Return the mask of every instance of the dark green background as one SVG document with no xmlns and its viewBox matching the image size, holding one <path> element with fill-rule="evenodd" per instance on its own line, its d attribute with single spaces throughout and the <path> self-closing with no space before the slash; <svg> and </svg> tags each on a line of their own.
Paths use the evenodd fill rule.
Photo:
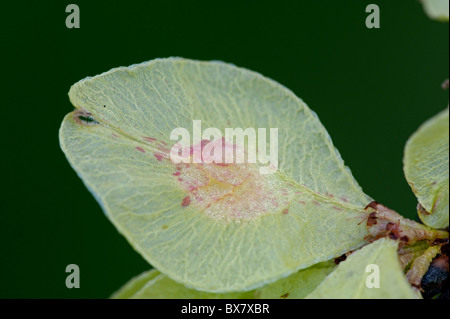
<svg viewBox="0 0 450 319">
<path fill-rule="evenodd" d="M 403 147 L 410 134 L 424 121 L 447 106 L 448 93 L 439 87 L 448 74 L 448 24 L 429 20 L 418 1 L 371 0 L 265 2 L 257 1 L 70 1 L 29 1 L 11 5 L 2 4 L 2 177 L 0 280 L 0 298 L 105 298 L 133 276 L 149 268 L 148 264 L 138 255 L 105 217 L 99 206 L 69 165 L 59 146 L 58 130 L 64 115 L 73 109 L 67 95 L 70 86 L 79 80 L 111 69 L 161 57 L 178 56 L 203 60 L 223 60 L 261 73 L 281 83 L 296 93 L 317 113 L 352 172 L 368 195 L 405 215 L 415 219 L 415 198 L 404 178 L 402 168 Z M 65 286 L 65 266 L 71 263 L 79 264 L 81 271 L 81 288 L 69 290 Z M 368 3 L 379 4 L 381 12 L 381 29 L 365 28 L 365 8 Z M 67 29 L 65 7 L 70 2 L 80 5 L 81 29 Z"/>
</svg>

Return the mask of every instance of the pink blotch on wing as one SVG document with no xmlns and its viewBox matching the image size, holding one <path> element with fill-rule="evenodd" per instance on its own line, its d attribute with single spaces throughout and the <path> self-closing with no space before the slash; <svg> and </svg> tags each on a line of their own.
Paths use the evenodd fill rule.
<svg viewBox="0 0 450 319">
<path fill-rule="evenodd" d="M 159 161 L 161 161 L 166 158 L 168 157 L 164 154 L 159 152 L 155 152 L 157 153 L 154 153 L 154 157 Z"/>
<path fill-rule="evenodd" d="M 287 205 L 293 193 L 292 186 L 287 187 L 282 182 L 269 184 L 266 176 L 260 174 L 257 164 L 239 163 L 203 163 L 208 154 L 202 154 L 204 146 L 211 146 L 210 151 L 217 150 L 217 147 L 222 146 L 222 160 L 224 157 L 226 148 L 233 151 L 237 148 L 223 139 L 213 141 L 203 140 L 196 145 L 184 148 L 180 145 L 174 147 L 175 154 L 181 156 L 183 150 L 188 159 L 189 163 L 181 163 L 175 164 L 176 171 L 172 172 L 179 182 L 181 187 L 190 194 L 191 202 L 202 212 L 211 218 L 228 220 L 233 219 L 252 219 L 265 214 L 280 212 L 279 207 Z M 202 163 L 192 163 L 195 156 Z M 209 143 L 218 143 L 215 147 Z"/>
<path fill-rule="evenodd" d="M 181 206 L 185 207 L 189 205 L 190 205 L 191 201 L 191 200 L 190 196 L 185 196 L 187 197 L 183 198 Z"/>
<path fill-rule="evenodd" d="M 158 161 L 168 161 L 174 165 L 172 174 L 180 184 L 181 188 L 190 194 L 181 201 L 183 207 L 193 204 L 202 212 L 211 218 L 228 220 L 233 219 L 252 219 L 270 212 L 274 213 L 279 212 L 279 207 L 288 205 L 294 191 L 291 184 L 287 189 L 285 184 L 277 183 L 267 184 L 267 176 L 261 175 L 257 164 L 239 163 L 204 163 L 203 148 L 207 145 L 211 146 L 210 151 L 217 150 L 217 147 L 222 147 L 222 161 L 224 161 L 226 149 L 232 150 L 235 158 L 235 153 L 243 151 L 231 143 L 226 142 L 224 138 L 212 141 L 203 140 L 197 145 L 183 148 L 180 143 L 175 143 L 170 151 L 160 140 L 143 137 L 149 142 L 155 143 L 157 150 L 154 155 Z M 189 163 L 173 163 L 169 154 L 181 156 L 183 151 Z M 199 157 L 200 163 L 194 163 L 194 157 Z M 282 211 L 283 215 L 288 213 Z M 205 158 L 209 155 L 205 153 Z"/>
</svg>

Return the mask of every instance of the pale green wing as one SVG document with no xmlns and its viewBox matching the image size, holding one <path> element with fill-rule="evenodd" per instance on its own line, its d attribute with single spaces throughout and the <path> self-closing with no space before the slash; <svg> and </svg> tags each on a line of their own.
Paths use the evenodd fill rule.
<svg viewBox="0 0 450 319">
<path fill-rule="evenodd" d="M 302 299 L 314 290 L 324 279 L 324 278 L 336 268 L 336 263 L 332 260 L 314 265 L 308 268 L 303 269 L 287 277 L 279 280 L 274 283 L 263 286 L 259 291 L 259 298 L 264 299 Z"/>
<path fill-rule="evenodd" d="M 419 297 L 410 286 L 400 266 L 397 250 L 398 246 L 397 242 L 386 238 L 382 238 L 369 245 L 365 246 L 352 254 L 344 261 L 339 264 L 336 270 L 326 277 L 322 282 L 307 298 L 312 299 L 415 299 Z"/>
<path fill-rule="evenodd" d="M 424 9 L 428 16 L 432 19 L 438 20 L 441 21 L 449 21 L 449 0 L 421 0 L 422 4 L 423 2 Z"/>
<path fill-rule="evenodd" d="M 325 130 L 313 112 L 291 92 L 279 84 L 256 73 L 221 62 L 201 62 L 174 58 L 152 61 L 127 68 L 116 69 L 98 76 L 80 81 L 72 87 L 69 94 L 72 102 L 79 110 L 67 115 L 60 130 L 61 146 L 71 164 L 100 203 L 108 217 L 139 253 L 159 270 L 173 279 L 190 287 L 215 292 L 223 292 L 249 290 L 288 275 L 298 270 L 332 258 L 363 245 L 367 231 L 363 219 L 367 216 L 363 208 L 371 201 L 362 191 L 343 162 Z M 169 140 L 172 130 L 180 127 L 192 132 L 192 120 L 202 120 L 202 128 L 216 127 L 223 133 L 225 128 L 278 128 L 279 169 L 275 174 L 260 175 L 257 164 L 232 164 L 225 166 L 210 164 L 190 164 L 176 165 L 169 160 L 168 151 L 176 141 Z"/>
<path fill-rule="evenodd" d="M 153 269 L 142 274 L 137 277 L 130 280 L 127 284 L 114 294 L 111 298 L 116 299 L 253 299 L 255 291 L 228 293 L 210 293 L 193 289 L 190 289 L 172 280 L 157 270 Z"/>
<path fill-rule="evenodd" d="M 126 299 L 130 298 L 143 288 L 148 282 L 152 280 L 161 273 L 155 269 L 152 269 L 141 274 L 135 277 L 130 280 L 111 296 L 112 299 Z"/>
<path fill-rule="evenodd" d="M 419 216 L 426 225 L 436 228 L 444 228 L 449 226 L 449 109 L 448 108 L 423 124 L 410 138 L 405 146 L 404 165 L 404 171 L 407 180 L 422 207 L 418 210 Z"/>
</svg>

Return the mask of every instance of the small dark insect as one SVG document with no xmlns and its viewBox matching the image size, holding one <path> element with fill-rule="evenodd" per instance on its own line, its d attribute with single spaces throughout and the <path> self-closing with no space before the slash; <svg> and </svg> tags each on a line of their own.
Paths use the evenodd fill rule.
<svg viewBox="0 0 450 319">
<path fill-rule="evenodd" d="M 282 295 L 281 294 L 280 298 L 287 298 L 289 295 L 289 293 L 286 293 Z"/>
<path fill-rule="evenodd" d="M 98 121 L 93 118 L 91 113 L 87 111 L 79 109 L 81 110 L 78 110 L 74 111 L 74 118 L 76 122 L 82 125 L 86 125 L 87 126 L 100 124 Z"/>
<path fill-rule="evenodd" d="M 89 116 L 78 116 L 78 117 L 80 120 L 85 122 L 86 123 L 97 124 L 100 123 L 96 121 L 96 120 Z"/>
</svg>

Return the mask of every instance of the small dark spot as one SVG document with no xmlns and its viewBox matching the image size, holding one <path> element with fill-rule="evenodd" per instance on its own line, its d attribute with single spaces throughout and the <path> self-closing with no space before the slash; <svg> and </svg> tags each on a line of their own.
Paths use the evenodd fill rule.
<svg viewBox="0 0 450 319">
<path fill-rule="evenodd" d="M 107 105 L 103 105 L 104 109 L 106 106 Z"/>
<path fill-rule="evenodd" d="M 168 228 L 168 225 L 163 225 L 161 228 L 164 230 Z"/>
<path fill-rule="evenodd" d="M 337 265 L 343 261 L 345 261 L 347 257 L 346 254 L 345 254 L 341 255 L 341 256 L 334 259 L 335 264 Z"/>
<path fill-rule="evenodd" d="M 289 293 L 286 293 L 282 295 L 281 294 L 280 298 L 287 298 L 289 295 Z"/>
<path fill-rule="evenodd" d="M 288 214 L 288 209 L 287 208 L 282 211 L 282 212 L 284 215 Z"/>
</svg>

